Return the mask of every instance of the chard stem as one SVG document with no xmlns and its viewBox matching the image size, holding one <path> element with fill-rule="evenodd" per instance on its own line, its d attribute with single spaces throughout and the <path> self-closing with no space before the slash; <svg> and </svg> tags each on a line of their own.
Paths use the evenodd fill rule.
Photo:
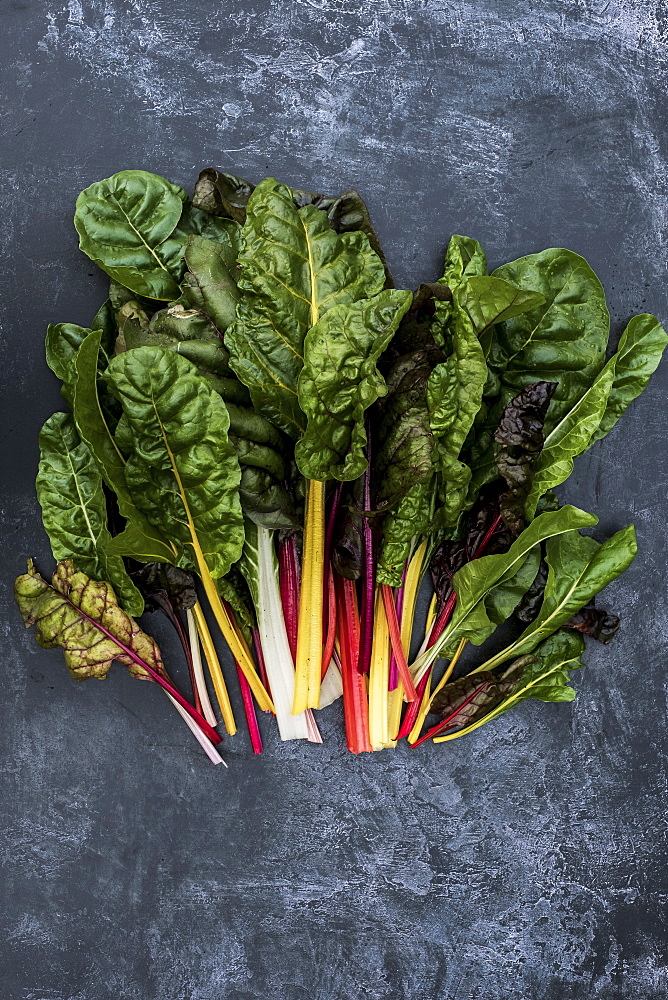
<svg viewBox="0 0 668 1000">
<path fill-rule="evenodd" d="M 360 629 L 355 582 L 336 575 L 335 580 L 339 629 L 344 713 L 347 746 L 350 753 L 370 752 L 368 703 L 367 678 L 358 671 Z"/>
<path fill-rule="evenodd" d="M 191 717 L 173 696 L 168 692 L 165 693 L 181 716 L 213 764 L 216 765 L 222 763 L 226 768 L 227 765 L 210 741 L 204 734 L 199 726 L 195 723 Z"/>
<path fill-rule="evenodd" d="M 418 698 L 409 669 L 402 644 L 393 592 L 390 586 L 381 584 L 380 589 L 383 601 L 385 616 L 393 653 L 396 661 L 398 671 L 405 693 L 407 701 L 412 702 Z"/>
<path fill-rule="evenodd" d="M 197 601 L 192 610 L 193 617 L 198 635 L 203 647 L 209 671 L 226 732 L 230 735 L 234 735 L 237 730 L 229 695 L 220 664 L 202 607 Z"/>
<path fill-rule="evenodd" d="M 245 676 L 238 663 L 235 660 L 235 666 L 242 697 L 243 704 L 249 732 L 253 753 L 258 754 L 262 753 L 263 745 L 251 689 Z"/>
<path fill-rule="evenodd" d="M 212 707 L 205 681 L 201 655 L 200 641 L 195 618 L 192 609 L 187 609 L 186 614 L 188 629 L 188 645 L 192 666 L 192 682 L 195 695 L 195 708 L 199 700 L 202 713 L 212 727 L 217 726 L 217 720 Z"/>
<path fill-rule="evenodd" d="M 316 480 L 308 480 L 303 555 L 298 627 L 295 688 L 292 713 L 297 716 L 309 708 L 318 708 L 320 700 L 320 688 L 323 638 L 322 633 L 322 616 L 324 573 L 324 483 Z"/>
</svg>

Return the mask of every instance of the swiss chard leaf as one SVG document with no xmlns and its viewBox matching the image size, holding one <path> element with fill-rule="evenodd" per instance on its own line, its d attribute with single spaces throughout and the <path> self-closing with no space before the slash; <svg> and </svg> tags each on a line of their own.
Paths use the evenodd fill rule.
<svg viewBox="0 0 668 1000">
<path fill-rule="evenodd" d="M 133 581 L 143 595 L 147 611 L 164 610 L 164 597 L 168 599 L 171 611 L 185 611 L 192 608 L 198 600 L 193 575 L 175 566 L 163 563 L 154 562 L 145 564 L 131 574 Z"/>
<path fill-rule="evenodd" d="M 124 531 L 113 539 L 108 539 L 106 545 L 109 556 L 131 556 L 140 561 L 173 562 L 177 551 L 160 534 L 134 502 L 125 479 L 126 458 L 116 441 L 100 398 L 98 374 L 100 367 L 99 358 L 101 331 L 92 331 L 81 344 L 75 361 L 76 383 L 73 403 L 74 415 L 80 433 L 95 461 L 108 488 L 115 493 L 120 513 L 127 523 Z"/>
<path fill-rule="evenodd" d="M 458 235 L 452 235 L 445 255 L 443 282 L 451 287 L 455 287 L 459 283 L 466 278 L 473 276 L 487 275 L 488 271 L 486 256 L 482 246 L 474 239 Z"/>
<path fill-rule="evenodd" d="M 643 391 L 661 359 L 662 354 L 668 342 L 668 336 L 657 319 L 650 314 L 642 314 L 632 318 L 621 337 L 615 357 L 615 374 L 602 419 L 591 440 L 591 444 L 607 435 L 632 401 Z"/>
<path fill-rule="evenodd" d="M 187 197 L 184 190 L 161 177 L 144 171 L 126 170 L 91 185 L 78 196 L 74 220 L 82 251 L 118 282 L 138 294 L 151 299 L 171 300 L 180 296 L 179 283 L 183 274 L 183 256 L 187 235 L 184 231 L 176 232 Z"/>
<path fill-rule="evenodd" d="M 367 238 L 359 231 L 338 236 L 329 226 L 326 214 L 309 205 L 297 210 L 290 189 L 268 177 L 255 189 L 248 203 L 240 263 L 242 268 L 239 287 L 243 294 L 237 308 L 237 320 L 226 332 L 226 343 L 232 353 L 231 363 L 239 378 L 249 387 L 255 407 L 289 435 L 297 439 L 306 427 L 299 404 L 297 386 L 304 359 L 304 339 L 308 330 L 331 308 L 374 295 L 382 289 L 385 279 L 382 263 L 369 246 Z"/>
<path fill-rule="evenodd" d="M 109 583 L 91 579 L 83 572 L 76 570 L 71 560 L 62 561 L 57 566 L 50 584 L 36 571 L 33 562 L 28 560 L 28 573 L 18 577 L 15 584 L 15 597 L 26 626 L 37 625 L 36 640 L 44 648 L 63 647 L 67 667 L 73 679 L 105 678 L 113 661 L 118 659 L 135 678 L 146 679 L 148 674 L 127 652 L 132 651 L 159 675 L 166 676 L 159 650 L 154 640 L 143 632 L 132 618 L 122 610 Z"/>
<path fill-rule="evenodd" d="M 120 556 L 108 554 L 107 546 L 111 539 L 107 521 L 106 503 L 100 472 L 86 443 L 80 439 L 72 414 L 56 413 L 45 422 L 38 440 L 41 454 L 36 484 L 45 529 L 49 537 L 55 560 L 74 558 L 83 572 L 94 578 L 107 580 L 116 592 L 123 607 L 132 615 L 140 615 L 144 609 L 142 597 L 128 575 Z"/>
<path fill-rule="evenodd" d="M 501 674 L 487 672 L 462 677 L 445 685 L 435 696 L 431 705 L 431 712 L 439 714 L 454 727 L 467 727 L 487 715 L 516 689 L 523 670 L 530 658 L 526 657 L 517 661 Z"/>
<path fill-rule="evenodd" d="M 45 345 L 47 363 L 51 369 L 62 382 L 62 394 L 68 404 L 72 405 L 76 375 L 75 364 L 78 351 L 84 339 L 90 334 L 92 330 L 73 324 L 63 323 L 61 324 L 50 324 L 47 329 Z M 104 370 L 109 356 L 113 350 L 114 336 L 109 329 L 103 330 L 94 325 L 93 329 L 100 330 L 100 371 Z"/>
<path fill-rule="evenodd" d="M 538 615 L 512 644 L 486 662 L 480 669 L 491 669 L 503 662 L 533 651 L 536 646 L 559 628 L 569 623 L 573 616 L 588 604 L 595 595 L 627 569 L 637 553 L 637 547 L 634 528 L 630 524 L 602 544 L 575 532 L 548 539 L 545 548 L 549 571 L 542 604 Z M 542 518 L 537 518 L 534 525 Z"/>
<path fill-rule="evenodd" d="M 385 516 L 382 523 L 382 540 L 377 564 L 376 575 L 378 583 L 396 587 L 401 585 L 405 560 L 409 557 L 413 540 L 427 534 L 432 524 L 434 487 L 432 477 L 416 484 L 404 496 Z"/>
<path fill-rule="evenodd" d="M 575 699 L 577 693 L 570 685 L 570 672 L 584 666 L 581 657 L 584 650 L 584 640 L 576 633 L 560 630 L 544 641 L 535 649 L 532 655 L 520 657 L 501 676 L 512 681 L 514 687 L 497 704 L 479 713 L 468 711 L 468 705 L 450 719 L 452 727 L 465 726 L 463 730 L 446 739 L 466 734 L 476 729 L 524 701 L 533 698 L 546 702 L 569 702 Z M 484 684 L 489 677 L 491 686 L 500 681 L 494 675 L 487 671 L 469 675 L 465 680 L 474 687 L 480 680 Z"/>
<path fill-rule="evenodd" d="M 364 451 L 367 439 L 364 423 L 365 412 L 388 389 L 377 367 L 378 359 L 390 341 L 410 303 L 412 293 L 387 289 L 370 299 L 364 299 L 331 307 L 307 334 L 304 343 L 304 366 L 299 376 L 298 389 L 299 404 L 307 419 L 306 430 L 294 449 L 299 470 L 308 478 L 323 481 L 330 479 L 353 480 L 362 475 L 367 463 Z"/>
<path fill-rule="evenodd" d="M 427 395 L 431 430 L 437 443 L 434 452 L 435 462 L 443 481 L 444 523 L 448 526 L 455 525 L 465 503 L 471 471 L 468 465 L 459 458 L 462 448 L 481 405 L 487 370 L 483 352 L 471 320 L 460 303 L 460 285 L 453 295 L 446 341 L 447 360 L 433 369 L 428 382 Z M 437 317 L 442 305 L 437 306 Z"/>
<path fill-rule="evenodd" d="M 141 348 L 118 356 L 110 363 L 106 376 L 122 404 L 125 421 L 124 433 L 132 448 L 125 467 L 125 477 L 132 499 L 146 517 L 176 548 L 175 564 L 184 569 L 211 575 L 214 579 L 225 576 L 240 556 L 243 544 L 243 521 L 238 495 L 240 471 L 238 462 L 228 438 L 229 417 L 225 405 L 206 379 L 198 375 L 191 363 L 173 352 L 156 348 Z"/>
<path fill-rule="evenodd" d="M 548 512 L 537 517 L 513 543 L 506 553 L 482 556 L 467 563 L 456 573 L 453 582 L 458 601 L 452 619 L 437 643 L 416 661 L 421 667 L 432 662 L 440 655 L 452 655 L 461 638 L 466 638 L 475 644 L 480 644 L 493 632 L 495 625 L 486 608 L 486 598 L 494 588 L 512 579 L 525 562 L 530 552 L 544 540 L 564 534 L 574 535 L 577 529 L 597 524 L 597 518 L 571 506 L 565 506 L 554 512 Z M 519 653 L 528 651 L 522 648 Z"/>
</svg>

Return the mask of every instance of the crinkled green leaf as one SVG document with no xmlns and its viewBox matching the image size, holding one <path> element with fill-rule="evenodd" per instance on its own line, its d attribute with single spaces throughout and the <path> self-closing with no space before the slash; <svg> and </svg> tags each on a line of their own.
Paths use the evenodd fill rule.
<svg viewBox="0 0 668 1000">
<path fill-rule="evenodd" d="M 180 293 L 179 283 L 183 274 L 183 254 L 188 234 L 177 229 L 187 197 L 184 190 L 161 177 L 144 171 L 126 169 L 81 191 L 76 203 L 75 226 L 80 237 L 80 249 L 118 282 L 138 294 L 152 299 L 169 300 L 178 298 Z"/>
<path fill-rule="evenodd" d="M 212 578 L 224 577 L 240 556 L 243 544 L 243 521 L 238 495 L 240 472 L 238 461 L 228 438 L 229 416 L 224 403 L 206 379 L 198 375 L 190 362 L 169 350 L 145 347 L 130 351 L 113 359 L 106 375 L 122 405 L 131 449 L 125 468 L 125 477 L 132 499 L 146 517 L 178 550 L 174 563 L 184 569 L 199 571 L 195 550 L 199 546 Z"/>
<path fill-rule="evenodd" d="M 418 539 L 425 535 L 432 526 L 434 486 L 431 477 L 411 487 L 399 503 L 384 516 L 382 524 L 382 538 L 377 562 L 376 575 L 378 583 L 396 587 L 400 586 L 405 560 L 409 557 L 414 539 Z"/>
<path fill-rule="evenodd" d="M 445 255 L 443 282 L 453 288 L 464 279 L 472 276 L 487 275 L 487 262 L 485 252 L 477 241 L 470 238 L 458 235 L 452 235 Z"/>
<path fill-rule="evenodd" d="M 294 449 L 299 470 L 308 478 L 323 481 L 328 479 L 353 480 L 361 475 L 368 464 L 364 453 L 367 438 L 364 422 L 365 411 L 388 389 L 377 367 L 378 359 L 391 339 L 410 303 L 411 292 L 386 290 L 372 298 L 334 306 L 309 330 L 304 343 L 304 364 L 298 380 L 299 405 L 307 418 L 306 430 Z"/>
<path fill-rule="evenodd" d="M 119 643 L 132 651 L 159 674 L 166 676 L 159 649 L 156 644 L 118 604 L 110 583 L 92 580 L 86 573 L 76 569 L 70 559 L 58 563 L 50 584 L 36 570 L 32 560 L 28 560 L 28 573 L 18 577 L 15 583 L 15 597 L 26 626 L 36 625 L 36 640 L 44 648 L 63 647 L 67 668 L 74 679 L 105 678 L 114 660 L 121 662 L 135 678 L 146 679 L 148 674 L 123 649 Z"/>
<path fill-rule="evenodd" d="M 651 376 L 658 366 L 667 343 L 668 337 L 658 320 L 650 314 L 642 314 L 632 318 L 621 337 L 615 357 L 615 373 L 603 417 L 590 442 L 592 444 L 607 435 L 632 401 L 639 396 L 646 386 Z"/>
<path fill-rule="evenodd" d="M 525 510 L 527 498 L 531 490 L 536 462 L 539 461 L 545 440 L 543 430 L 547 410 L 555 388 L 556 383 L 538 382 L 527 387 L 506 406 L 494 436 L 496 445 L 495 464 L 500 474 L 505 480 L 508 487 L 500 500 L 500 512 L 507 528 L 516 536 L 526 524 Z"/>
<path fill-rule="evenodd" d="M 453 654 L 460 639 L 465 637 L 475 644 L 481 644 L 494 630 L 495 624 L 488 614 L 485 604 L 487 596 L 495 587 L 510 580 L 524 564 L 529 553 L 544 540 L 567 533 L 574 535 L 578 529 L 595 525 L 598 518 L 571 506 L 565 506 L 555 512 L 548 512 L 537 517 L 528 526 L 505 553 L 481 556 L 465 564 L 455 575 L 453 585 L 458 599 L 452 619 L 438 642 L 420 658 L 419 663 L 431 663 L 440 655 L 448 656 Z M 485 668 L 491 669 L 488 663 Z"/>
<path fill-rule="evenodd" d="M 637 547 L 634 528 L 631 524 L 603 543 L 574 532 L 550 538 L 545 547 L 549 573 L 539 614 L 526 628 L 519 638 L 484 664 L 480 669 L 492 669 L 500 663 L 531 652 L 541 641 L 564 625 L 600 591 L 628 568 L 637 553 Z M 527 531 L 542 518 L 558 516 L 546 514 L 536 519 Z"/>
<path fill-rule="evenodd" d="M 142 511 L 135 505 L 125 479 L 126 460 L 115 439 L 100 398 L 99 367 L 101 331 L 94 331 L 88 335 L 79 348 L 75 363 L 76 375 L 76 385 L 73 402 L 74 416 L 81 435 L 94 459 L 106 484 L 116 495 L 119 512 L 127 523 L 124 531 L 113 539 L 107 539 L 106 545 L 109 556 L 130 556 L 142 562 L 173 562 L 175 555 L 174 549 L 149 522 Z"/>
<path fill-rule="evenodd" d="M 212 168 L 206 168 L 200 172 L 193 195 L 193 204 L 198 208 L 212 215 L 232 219 L 243 226 L 246 214 L 246 206 L 254 187 L 251 183 L 235 176 Z"/>
<path fill-rule="evenodd" d="M 546 418 L 545 429 L 548 434 L 588 389 L 604 364 L 609 331 L 609 317 L 601 284 L 585 260 L 567 249 L 548 249 L 499 267 L 493 274 L 520 288 L 541 293 L 544 299 L 542 305 L 496 326 L 488 348 L 487 357 L 491 376 L 485 389 L 486 407 L 476 429 L 476 439 L 471 448 L 472 481 L 469 492 L 469 502 L 474 499 L 481 486 L 496 477 L 493 436 L 505 406 L 528 385 L 540 381 L 556 382 L 557 386 Z"/>
<path fill-rule="evenodd" d="M 449 354 L 446 361 L 434 368 L 428 381 L 427 394 L 431 429 L 435 439 L 434 460 L 443 482 L 444 521 L 445 525 L 455 525 L 463 508 L 471 475 L 471 469 L 459 456 L 481 404 L 487 369 L 483 352 L 469 315 L 462 307 L 459 296 L 461 285 L 454 291 L 445 349 Z M 442 304 L 437 305 L 437 316 Z"/>
<path fill-rule="evenodd" d="M 249 387 L 255 407 L 285 432 L 296 438 L 305 430 L 305 421 L 298 402 L 297 385 L 303 362 L 304 339 L 308 330 L 332 307 L 351 303 L 380 292 L 385 279 L 382 263 L 369 246 L 367 238 L 360 231 L 338 235 L 329 226 L 326 214 L 309 205 L 297 210 L 290 189 L 268 177 L 255 189 L 248 203 L 246 222 L 243 231 L 243 249 L 240 255 L 241 273 L 239 288 L 243 294 L 237 308 L 237 321 L 226 331 L 226 343 L 231 352 L 231 363 L 239 378 Z"/>
<path fill-rule="evenodd" d="M 143 599 L 127 574 L 122 559 L 107 552 L 107 546 L 111 538 L 107 522 L 107 510 L 100 472 L 86 443 L 80 439 L 73 416 L 67 413 L 56 413 L 47 420 L 40 433 L 39 442 L 41 456 L 36 484 L 45 529 L 49 537 L 54 557 L 58 560 L 73 558 L 82 571 L 96 579 L 106 580 L 113 586 L 123 607 L 131 614 L 140 615 L 143 610 Z"/>
</svg>

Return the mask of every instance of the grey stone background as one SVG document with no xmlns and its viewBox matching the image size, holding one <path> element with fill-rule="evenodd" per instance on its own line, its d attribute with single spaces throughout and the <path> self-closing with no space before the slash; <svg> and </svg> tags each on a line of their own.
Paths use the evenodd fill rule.
<svg viewBox="0 0 668 1000">
<path fill-rule="evenodd" d="M 254 759 L 244 734 L 225 742 L 229 771 L 211 768 L 165 699 L 117 669 L 104 685 L 69 681 L 58 653 L 41 651 L 22 628 L 9 591 L 28 554 L 52 566 L 33 490 L 39 425 L 62 403 L 42 356 L 47 321 L 89 322 L 105 292 L 103 278 L 78 251 L 70 216 L 79 189 L 124 167 L 145 167 L 191 187 L 201 166 L 213 164 L 257 180 L 269 172 L 294 185 L 329 191 L 356 185 L 367 199 L 398 281 L 409 287 L 437 276 L 444 245 L 452 231 L 480 238 L 494 264 L 552 245 L 569 247 L 587 256 L 607 287 L 615 338 L 632 312 L 648 310 L 668 319 L 666 283 L 667 6 L 659 0 L 366 0 L 189 0 L 0 1 L 2 293 L 3 649 L 2 653 L 2 1000 L 479 1000 L 660 1000 L 668 991 L 665 945 L 665 669 L 668 634 L 665 589 L 668 458 L 664 446 L 667 367 L 613 433 L 578 464 L 566 496 L 600 516 L 599 538 L 633 519 L 641 552 L 631 571 L 607 591 L 606 602 L 623 614 L 623 630 L 611 650 L 590 647 L 574 706 L 525 705 L 460 743 L 357 757 L 346 754 L 339 707 L 323 712 L 324 747 L 280 743 L 266 726 L 266 754 Z M 177 653 L 156 621 L 150 621 L 169 656 Z"/>
</svg>

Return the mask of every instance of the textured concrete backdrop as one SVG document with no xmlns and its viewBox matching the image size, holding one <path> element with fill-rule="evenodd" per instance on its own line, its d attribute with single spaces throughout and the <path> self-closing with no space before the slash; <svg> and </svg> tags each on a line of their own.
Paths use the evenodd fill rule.
<svg viewBox="0 0 668 1000">
<path fill-rule="evenodd" d="M 616 337 L 631 313 L 648 310 L 668 319 L 666 283 L 667 7 L 661 0 L 368 0 L 364 5 L 348 0 L 97 0 L 43 3 L 0 0 L 2 275 L 4 505 L 2 705 L 3 1000 L 483 1000 L 660 1000 L 668 990 L 662 903 L 665 896 L 665 731 L 667 459 L 664 440 L 667 366 L 617 429 L 577 465 L 567 497 L 601 516 L 600 536 L 634 519 L 641 552 L 631 572 L 609 589 L 605 601 L 623 615 L 623 629 L 610 651 L 590 646 L 574 706 L 525 705 L 460 743 L 353 758 L 345 752 L 339 706 L 323 712 L 324 747 L 280 743 L 268 726 L 266 754 L 253 758 L 245 734 L 225 742 L 230 771 L 211 768 L 164 698 L 117 669 L 104 685 L 69 681 L 59 653 L 42 651 L 22 629 L 9 589 L 29 554 L 52 566 L 33 489 L 39 425 L 62 401 L 42 357 L 47 321 L 88 323 L 105 293 L 104 279 L 78 251 L 70 216 L 79 189 L 124 167 L 145 167 L 191 187 L 200 167 L 213 164 L 257 180 L 269 172 L 294 184 L 333 192 L 356 184 L 367 199 L 398 281 L 409 287 L 437 276 L 444 245 L 452 231 L 480 238 L 494 264 L 552 245 L 569 247 L 587 256 L 607 288 Z"/>
</svg>

